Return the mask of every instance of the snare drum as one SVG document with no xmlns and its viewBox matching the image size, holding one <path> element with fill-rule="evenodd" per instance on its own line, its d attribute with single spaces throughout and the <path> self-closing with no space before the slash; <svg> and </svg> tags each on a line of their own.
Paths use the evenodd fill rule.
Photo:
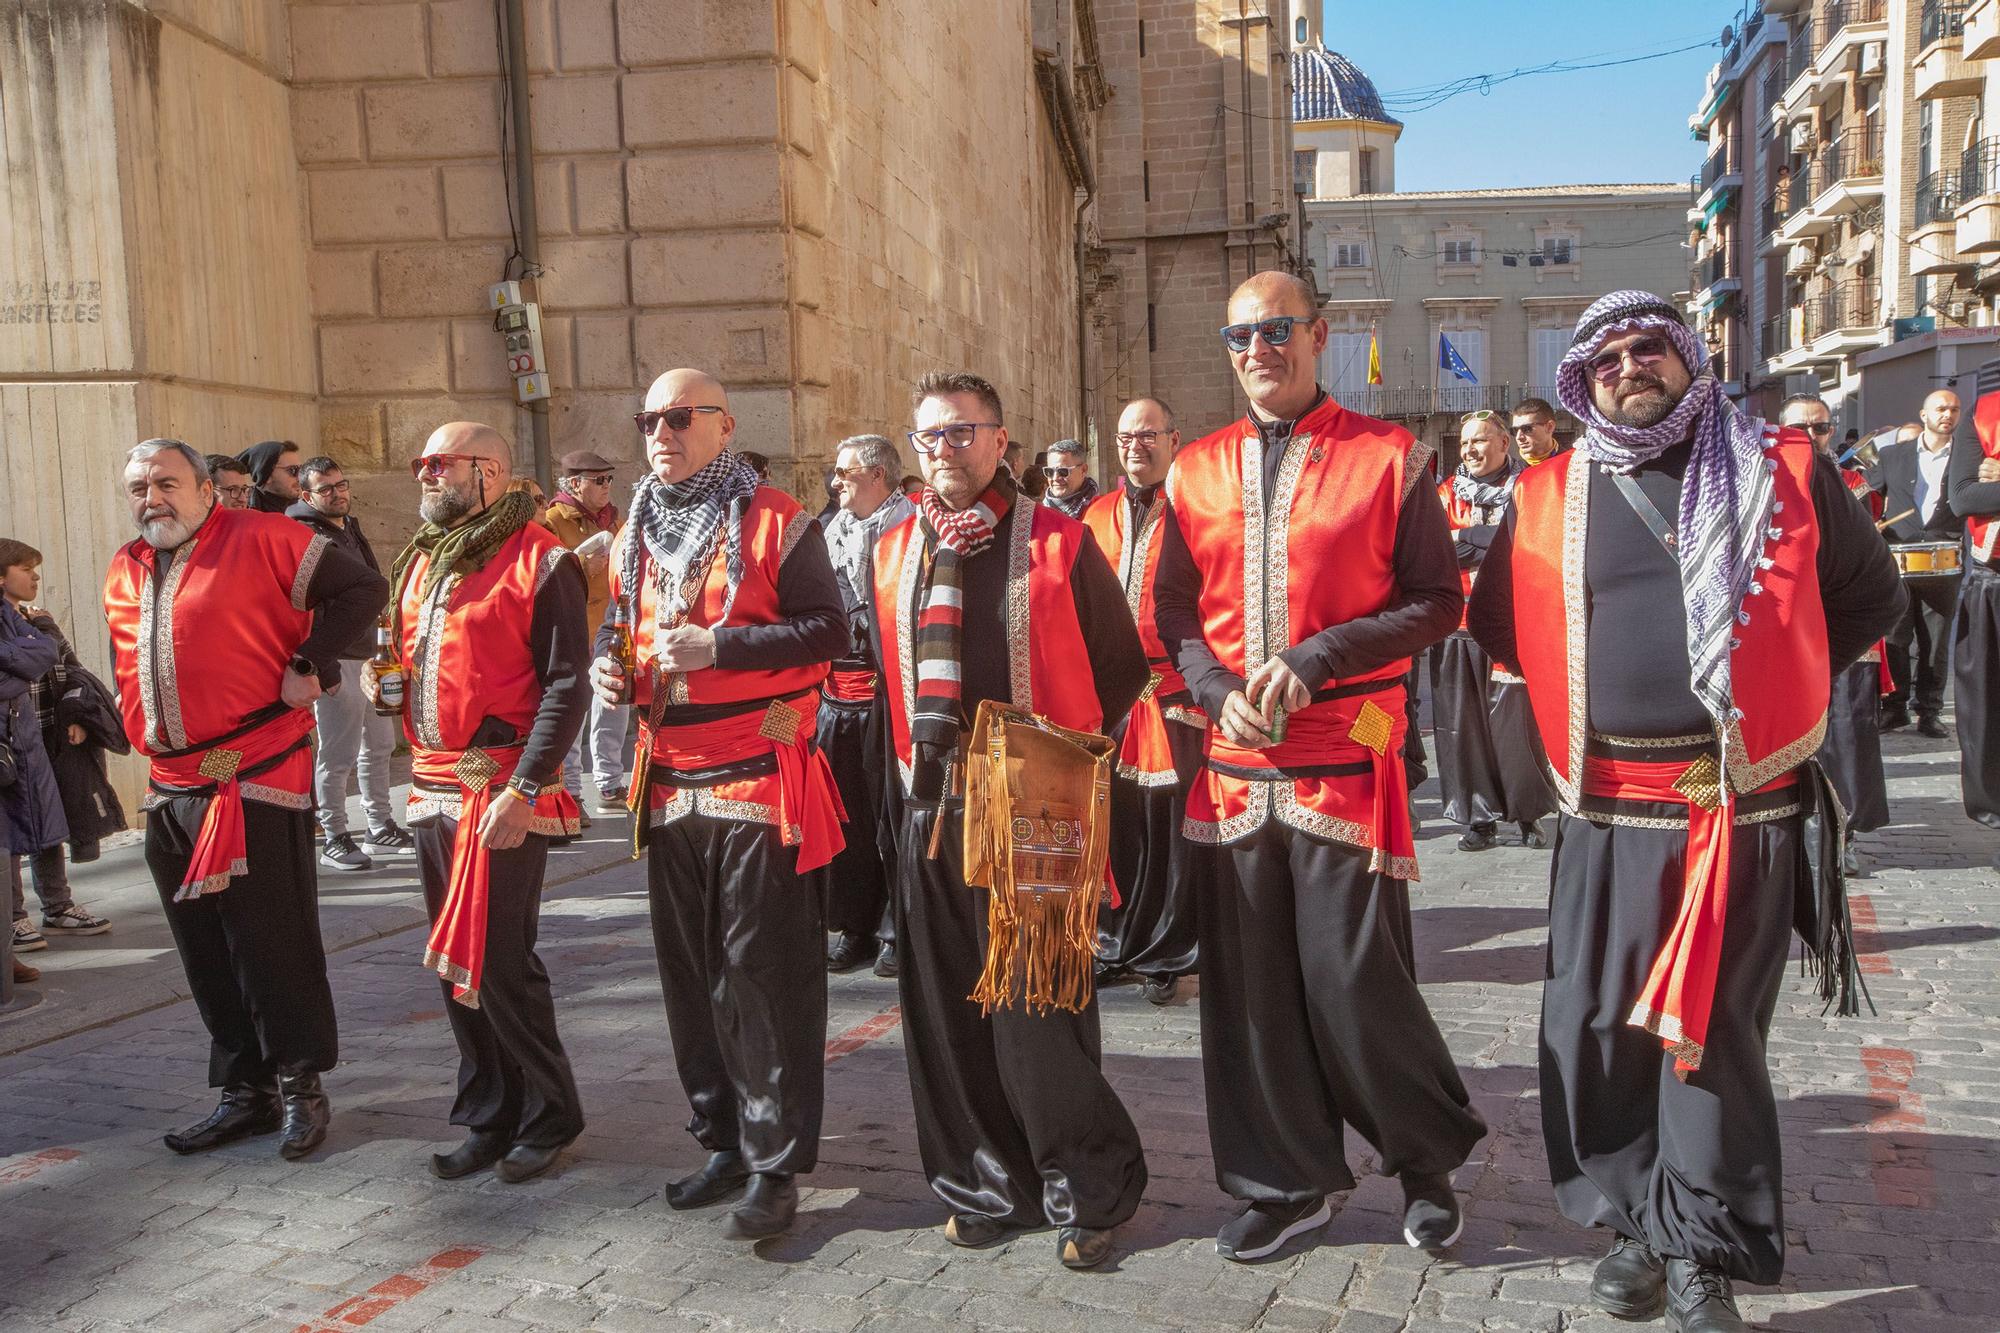
<svg viewBox="0 0 2000 1333">
<path fill-rule="evenodd" d="M 1958 575 L 1961 571 L 1959 544 L 1955 542 L 1921 542 L 1915 543 L 1891 544 L 1890 550 L 1903 577 L 1925 577 Z"/>
</svg>

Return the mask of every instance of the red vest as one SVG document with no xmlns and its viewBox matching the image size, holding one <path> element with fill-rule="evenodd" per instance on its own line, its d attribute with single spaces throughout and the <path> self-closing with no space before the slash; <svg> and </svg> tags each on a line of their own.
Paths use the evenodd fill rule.
<svg viewBox="0 0 2000 1333">
<path fill-rule="evenodd" d="M 1447 480 L 1439 485 L 1437 489 L 1449 528 L 1453 532 L 1488 521 L 1488 517 L 1480 508 L 1459 497 L 1451 481 Z M 1463 594 L 1469 599 L 1476 576 L 1476 569 L 1462 567 L 1459 572 Z M 1462 611 L 1460 629 L 1466 629 L 1465 612 Z"/>
<path fill-rule="evenodd" d="M 1396 593 L 1392 564 L 1398 516 L 1409 491 L 1425 480 L 1431 447 L 1398 427 L 1345 410 L 1330 398 L 1298 422 L 1281 460 L 1269 507 L 1265 501 L 1262 439 L 1248 417 L 1196 442 L 1178 454 L 1166 484 L 1173 516 L 1201 577 L 1199 604 L 1207 644 L 1225 668 L 1245 677 L 1270 656 L 1295 646 L 1320 631 L 1383 611 Z M 1186 834 L 1199 841 L 1229 843 L 1247 836 L 1270 818 L 1316 837 L 1365 847 L 1397 860 L 1386 872 L 1414 879 L 1414 860 L 1386 850 L 1368 815 L 1376 785 L 1365 775 L 1254 782 L 1209 768 L 1191 794 Z M 1398 742 L 1403 724 L 1400 684 L 1410 661 L 1398 658 L 1355 677 L 1326 682 L 1329 687 L 1380 681 L 1386 692 L 1376 706 L 1394 714 Z M 1296 737 L 1265 753 L 1284 766 L 1350 762 L 1352 746 L 1320 747 Z M 1313 704 L 1297 717 L 1347 710 L 1352 698 Z M 1333 737 L 1334 728 L 1309 725 L 1294 729 L 1308 736 Z"/>
<path fill-rule="evenodd" d="M 1082 518 L 1112 568 L 1119 573 L 1151 670 L 1157 679 L 1134 707 L 1126 728 L 1117 767 L 1120 776 L 1147 786 L 1170 785 L 1178 780 L 1164 726 L 1164 697 L 1186 695 L 1187 685 L 1169 659 L 1154 623 L 1154 584 L 1164 537 L 1165 491 L 1163 486 L 1141 520 L 1139 544 L 1128 542 L 1129 506 L 1122 488 L 1092 501 Z M 1195 715 L 1191 704 L 1176 705 L 1177 720 L 1188 721 Z"/>
<path fill-rule="evenodd" d="M 1734 707 L 1740 715 L 1728 724 L 1725 736 L 1730 786 L 1739 793 L 1753 792 L 1794 768 L 1818 749 L 1824 736 L 1831 683 L 1826 631 L 1815 560 L 1820 541 L 1810 488 L 1815 450 L 1803 431 L 1766 426 L 1764 455 L 1775 462 L 1773 509 L 1767 525 L 1780 533 L 1763 548 L 1772 565 L 1756 574 L 1756 588 L 1742 603 L 1748 622 L 1737 625 L 1730 658 Z M 1512 573 L 1517 651 L 1541 737 L 1565 810 L 1576 813 L 1587 740 L 1587 600 L 1585 554 L 1592 460 L 1575 450 L 1558 466 L 1529 469 L 1516 483 Z M 1687 673 L 1684 659 L 1660 668 Z"/>
<path fill-rule="evenodd" d="M 2000 393 L 1987 393 L 1976 399 L 1973 415 L 1976 437 L 1986 458 L 2000 458 Z M 2000 514 L 1966 515 L 1966 526 L 1972 557 L 1991 564 L 1995 559 L 1996 544 L 2000 544 Z"/>
<path fill-rule="evenodd" d="M 570 551 L 547 529 L 532 521 L 508 538 L 478 570 L 468 574 L 448 573 L 425 595 L 422 590 L 430 556 L 418 553 L 407 572 L 397 610 L 399 650 L 409 670 L 403 728 L 420 764 L 424 752 L 454 754 L 467 748 L 482 722 L 490 717 L 508 724 L 522 738 L 532 729 L 544 692 L 529 643 L 536 593 Z M 411 789 L 409 817 L 414 821 L 442 814 L 458 817 L 460 796 L 456 788 L 436 788 L 420 782 Z M 566 837 L 578 831 L 550 791 L 538 801 L 532 832 Z M 552 772 L 527 775 L 545 783 L 559 775 Z"/>
<path fill-rule="evenodd" d="M 225 509 L 218 503 L 193 538 L 174 552 L 164 581 L 154 588 L 158 552 L 141 539 L 127 544 L 113 557 L 103 593 L 125 733 L 141 755 L 184 749 L 228 735 L 256 710 L 278 701 L 286 664 L 311 632 L 312 616 L 306 608 L 307 589 L 330 542 L 305 525 L 281 515 Z M 295 809 L 308 809 L 311 755 L 303 748 L 272 769 L 242 783 L 243 797 Z M 153 776 L 162 782 L 177 782 L 156 763 Z"/>
<path fill-rule="evenodd" d="M 1079 673 L 1088 670 L 1089 661 L 1071 590 L 1071 572 L 1082 547 L 1084 527 L 1059 511 L 1016 496 L 1007 538 L 1007 645 L 1011 703 L 1070 729 L 1099 733 L 1103 723 L 1096 691 Z M 875 605 L 883 657 L 882 668 L 894 746 L 906 791 L 913 777 L 910 720 L 915 700 L 914 631 L 920 605 L 923 546 L 917 516 L 911 516 L 885 533 L 875 548 Z M 1000 645 L 963 643 L 963 652 L 995 652 Z"/>
</svg>

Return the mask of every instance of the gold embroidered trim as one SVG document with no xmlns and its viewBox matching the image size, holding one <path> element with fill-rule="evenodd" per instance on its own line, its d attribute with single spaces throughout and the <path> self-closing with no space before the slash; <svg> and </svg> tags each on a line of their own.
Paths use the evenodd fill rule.
<svg viewBox="0 0 2000 1333">
<path fill-rule="evenodd" d="M 200 539 L 192 538 L 180 548 L 160 589 L 155 615 L 155 599 L 146 592 L 152 576 L 142 580 L 139 592 L 141 617 L 138 651 L 138 680 L 152 749 L 184 749 L 188 743 L 181 711 L 175 640 L 175 609 L 184 574 L 193 561 Z"/>
<path fill-rule="evenodd" d="M 485 791 L 500 770 L 500 764 L 484 750 L 476 747 L 467 747 L 454 764 L 453 773 L 462 787 L 468 792 L 476 795 Z"/>
<path fill-rule="evenodd" d="M 1435 447 L 1427 441 L 1413 437 L 1410 447 L 1406 454 L 1401 500 L 1406 500 L 1417 484 L 1425 478 L 1430 460 L 1435 452 Z"/>
<path fill-rule="evenodd" d="M 1281 456 L 1270 507 L 1262 516 L 1266 531 L 1264 546 L 1270 566 L 1262 572 L 1267 603 L 1264 616 L 1264 637 L 1261 655 L 1252 669 L 1292 646 L 1289 610 L 1290 565 L 1289 552 L 1290 522 L 1303 469 L 1315 445 L 1312 435 L 1294 436 Z"/>
<path fill-rule="evenodd" d="M 1134 765 L 1120 763 L 1115 766 L 1116 775 L 1141 787 L 1153 788 L 1171 786 L 1179 780 L 1177 774 L 1172 768 L 1159 773 L 1143 770 Z"/>
<path fill-rule="evenodd" d="M 914 717 L 915 685 L 913 634 L 917 592 L 922 563 L 922 531 L 920 523 L 913 523 L 911 531 L 904 544 L 901 568 L 898 575 L 895 609 L 895 644 L 906 729 Z M 912 761 L 898 751 L 897 760 L 906 795 L 913 794 L 914 770 Z"/>
<path fill-rule="evenodd" d="M 652 809 L 648 823 L 649 828 L 659 828 L 694 814 L 720 819 L 729 819 L 781 827 L 779 809 L 774 805 L 716 797 L 708 789 L 677 789 L 665 804 Z"/>
<path fill-rule="evenodd" d="M 1641 1003 L 1635 1005 L 1628 1019 L 1628 1025 L 1640 1027 L 1665 1042 L 1677 1060 L 1693 1069 L 1698 1069 L 1702 1063 L 1703 1049 L 1700 1045 L 1685 1037 L 1677 1020 L 1652 1010 Z"/>
<path fill-rule="evenodd" d="M 1007 618 L 1010 683 L 1010 701 L 1016 706 L 1033 711 L 1035 707 L 1031 663 L 1031 601 L 1029 579 L 1032 549 L 1031 544 L 1035 505 L 1019 506 L 1019 500 L 1010 531 L 1007 583 Z M 968 646 L 961 637 L 961 656 Z"/>
<path fill-rule="evenodd" d="M 1165 706 L 1163 711 L 1166 719 L 1204 731 L 1209 723 L 1206 715 L 1197 707 L 1191 705 L 1173 704 Z"/>
<path fill-rule="evenodd" d="M 1136 624 L 1141 614 L 1141 606 L 1149 578 L 1150 547 L 1152 535 L 1165 513 L 1166 503 L 1165 491 L 1163 487 L 1142 517 L 1137 533 L 1124 533 L 1125 548 L 1120 554 L 1120 564 L 1128 605 Z M 1114 511 L 1119 529 L 1124 529 L 1128 508 L 1121 499 Z"/>
<path fill-rule="evenodd" d="M 1413 882 L 1421 880 L 1415 858 L 1392 855 L 1386 848 L 1375 845 L 1373 834 L 1365 825 L 1336 818 L 1308 808 L 1298 801 L 1295 783 L 1278 783 L 1275 795 L 1276 817 L 1280 823 L 1325 841 L 1336 842 L 1370 853 L 1369 872 Z"/>
<path fill-rule="evenodd" d="M 1711 745 L 1715 739 L 1712 733 L 1704 733 L 1687 736 L 1657 737 L 1620 737 L 1593 731 L 1588 732 L 1590 740 L 1623 748 L 1640 749 L 1667 749 Z"/>
<path fill-rule="evenodd" d="M 1596 824 L 1637 828 L 1685 831 L 1691 822 L 1685 817 L 1637 816 L 1588 807 L 1572 816 Z M 1781 820 L 1801 813 L 1804 805 L 1796 802 L 1766 810 L 1744 812 L 1739 810 L 1732 822 L 1732 826 L 1739 827 Z"/>
<path fill-rule="evenodd" d="M 242 799 L 285 809 L 299 811 L 311 809 L 314 803 L 309 792 L 293 792 L 270 786 L 247 781 L 239 783 L 239 793 Z"/>
<path fill-rule="evenodd" d="M 324 534 L 314 533 L 302 555 L 290 591 L 290 602 L 294 609 L 304 611 L 308 609 L 307 595 L 314 573 L 332 543 Z"/>
<path fill-rule="evenodd" d="M 1571 450 L 1564 496 L 1562 574 L 1568 692 L 1568 773 L 1551 762 L 1549 766 L 1565 809 L 1578 809 L 1587 732 L 1587 637 L 1588 619 L 1585 565 L 1590 483 L 1590 462 L 1581 450 Z"/>
<path fill-rule="evenodd" d="M 759 726 L 758 733 L 762 738 L 768 739 L 779 745 L 792 745 L 796 743 L 805 720 L 805 714 L 780 699 L 771 699 Z"/>
<path fill-rule="evenodd" d="M 1259 829 L 1270 816 L 1272 804 L 1270 789 L 1275 783 L 1252 783 L 1247 786 L 1247 804 L 1243 811 L 1218 821 L 1200 821 L 1190 814 L 1183 817 L 1182 834 L 1189 842 L 1201 845 L 1219 846 L 1237 842 Z"/>
<path fill-rule="evenodd" d="M 428 748 L 449 749 L 441 734 L 439 692 L 441 672 L 441 653 L 450 600 L 461 579 L 457 573 L 449 573 L 434 586 L 419 608 L 417 638 L 415 649 L 417 688 L 410 692 L 411 720 L 418 742 Z M 421 556 L 408 577 L 419 587 L 430 557 Z"/>
<path fill-rule="evenodd" d="M 1673 789 L 1682 793 L 1691 804 L 1711 812 L 1721 807 L 1722 799 L 1720 766 L 1711 754 L 1704 753 L 1689 763 L 1671 785 Z"/>
<path fill-rule="evenodd" d="M 243 751 L 218 747 L 206 752 L 196 770 L 200 775 L 218 783 L 225 783 L 234 778 L 241 765 L 244 755 Z"/>
<path fill-rule="evenodd" d="M 1262 452 L 1253 429 L 1249 437 L 1237 442 L 1242 490 L 1243 605 L 1243 671 L 1246 677 L 1261 665 L 1265 655 L 1266 631 L 1264 613 L 1267 564 L 1265 518 L 1262 479 Z"/>
<path fill-rule="evenodd" d="M 1369 699 L 1364 700 L 1348 733 L 1349 738 L 1379 756 L 1385 755 L 1393 734 L 1393 720 L 1387 712 Z"/>
<path fill-rule="evenodd" d="M 568 548 L 558 547 L 545 553 L 538 565 L 533 587 L 534 592 L 538 594 L 564 558 L 574 559 L 574 555 Z M 592 626 L 593 633 L 596 627 Z"/>
<path fill-rule="evenodd" d="M 778 569 L 782 570 L 783 566 L 806 533 L 807 527 L 815 521 L 813 516 L 801 508 L 786 524 L 781 539 L 778 558 Z M 775 574 L 773 580 L 774 585 L 776 581 Z"/>
</svg>

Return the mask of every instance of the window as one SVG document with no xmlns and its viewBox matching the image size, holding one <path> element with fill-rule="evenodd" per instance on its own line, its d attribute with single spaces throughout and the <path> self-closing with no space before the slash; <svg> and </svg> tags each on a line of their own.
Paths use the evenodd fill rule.
<svg viewBox="0 0 2000 1333">
<path fill-rule="evenodd" d="M 1317 150 L 1305 149 L 1293 151 L 1293 188 L 1295 193 L 1307 197 L 1315 196 L 1316 189 L 1316 164 Z"/>
<path fill-rule="evenodd" d="M 1332 246 L 1332 263 L 1334 268 L 1361 268 L 1367 266 L 1365 242 L 1339 242 Z"/>
<path fill-rule="evenodd" d="M 1446 327 L 1442 332 L 1479 383 L 1475 384 L 1458 378 L 1452 371 L 1440 367 L 1435 370 L 1439 410 L 1449 412 L 1466 412 L 1480 407 L 1487 380 L 1487 369 L 1483 329 Z M 1438 350 L 1434 343 L 1431 352 L 1433 363 L 1438 359 Z"/>
<path fill-rule="evenodd" d="M 1472 264 L 1477 262 L 1476 242 L 1472 240 L 1449 240 L 1443 243 L 1442 261 L 1447 264 Z"/>
<path fill-rule="evenodd" d="M 1542 243 L 1542 257 L 1545 265 L 1554 266 L 1560 265 L 1565 266 L 1574 263 L 1572 237 L 1545 237 Z"/>
<path fill-rule="evenodd" d="M 1376 388 L 1367 384 L 1370 334 L 1366 331 L 1331 333 L 1322 356 L 1320 382 L 1336 400 L 1346 407 L 1370 413 L 1375 407 Z"/>
<path fill-rule="evenodd" d="M 1375 194 L 1375 167 L 1376 149 L 1364 148 L 1358 152 L 1358 194 Z"/>
<path fill-rule="evenodd" d="M 1142 18 L 1138 20 L 1137 36 L 1138 40 L 1138 55 L 1142 60 L 1146 55 L 1146 20 Z"/>
<path fill-rule="evenodd" d="M 1555 402 L 1556 369 L 1569 344 L 1569 331 L 1561 328 L 1533 330 L 1531 346 L 1532 377 L 1529 392 L 1551 402 Z"/>
<path fill-rule="evenodd" d="M 1142 160 L 1142 201 L 1150 201 L 1150 160 Z"/>
</svg>

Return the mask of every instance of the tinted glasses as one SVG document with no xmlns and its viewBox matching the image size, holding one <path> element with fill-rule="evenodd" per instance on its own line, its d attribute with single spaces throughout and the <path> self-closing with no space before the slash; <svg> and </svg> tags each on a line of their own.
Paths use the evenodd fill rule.
<svg viewBox="0 0 2000 1333">
<path fill-rule="evenodd" d="M 1241 353 L 1249 350 L 1254 336 L 1261 336 L 1267 344 L 1274 347 L 1283 345 L 1291 338 L 1295 324 L 1303 322 L 1299 317 L 1283 316 L 1247 323 L 1229 325 L 1220 330 L 1221 335 L 1231 352 Z"/>
</svg>

